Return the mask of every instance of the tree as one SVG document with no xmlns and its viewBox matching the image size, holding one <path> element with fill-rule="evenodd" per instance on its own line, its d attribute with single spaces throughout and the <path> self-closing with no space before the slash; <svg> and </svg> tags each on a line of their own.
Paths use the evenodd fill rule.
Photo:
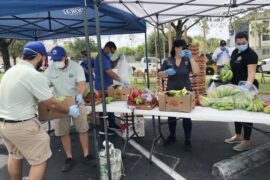
<svg viewBox="0 0 270 180">
<path fill-rule="evenodd" d="M 264 35 L 264 34 L 269 32 L 269 28 L 268 27 L 265 23 L 256 21 L 251 24 L 251 29 L 250 33 L 255 37 L 257 35 L 259 42 L 259 48 L 261 48 L 261 43 L 262 35 Z"/>
<path fill-rule="evenodd" d="M 25 40 L 15 40 L 10 44 L 9 49 L 10 54 L 13 59 L 14 63 L 15 66 L 16 63 L 16 58 L 21 56 L 23 51 L 23 48 L 27 41 Z"/>
<path fill-rule="evenodd" d="M 155 33 L 153 32 L 149 35 L 148 36 L 148 48 L 149 56 L 155 56 Z M 160 47 L 161 53 L 164 52 L 164 47 L 165 39 L 162 33 L 158 34 L 160 35 L 160 45 L 159 43 Z M 166 46 L 165 49 L 167 46 L 165 43 Z"/>
<path fill-rule="evenodd" d="M 80 38 L 75 38 L 75 40 L 74 41 L 70 41 L 63 46 L 66 48 L 68 54 L 71 58 L 75 60 L 79 60 L 81 57 L 81 51 L 86 50 L 86 43 L 84 39 Z M 94 40 L 92 39 L 89 40 L 90 44 L 90 51 L 93 52 L 97 52 L 97 46 Z"/>
<path fill-rule="evenodd" d="M 145 45 L 143 44 L 138 46 L 137 47 L 135 51 L 135 56 L 136 60 L 141 60 L 142 57 L 145 57 Z"/>
<path fill-rule="evenodd" d="M 10 62 L 10 58 L 9 49 L 8 49 L 10 44 L 12 43 L 13 39 L 8 39 L 0 38 L 0 49 L 2 56 L 4 64 L 5 71 L 6 71 L 11 67 Z"/>
</svg>

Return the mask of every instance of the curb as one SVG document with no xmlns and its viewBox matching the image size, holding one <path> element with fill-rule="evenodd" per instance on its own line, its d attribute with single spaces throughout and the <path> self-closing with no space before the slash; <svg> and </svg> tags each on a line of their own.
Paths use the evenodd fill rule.
<svg viewBox="0 0 270 180">
<path fill-rule="evenodd" d="M 270 159 L 270 143 L 268 143 L 263 145 L 242 153 L 238 155 L 234 156 L 229 159 L 226 159 L 221 161 L 214 164 L 212 168 L 212 175 L 213 175 L 215 179 L 222 180 L 233 178 L 234 178 L 248 171 L 265 163 L 269 161 Z"/>
</svg>

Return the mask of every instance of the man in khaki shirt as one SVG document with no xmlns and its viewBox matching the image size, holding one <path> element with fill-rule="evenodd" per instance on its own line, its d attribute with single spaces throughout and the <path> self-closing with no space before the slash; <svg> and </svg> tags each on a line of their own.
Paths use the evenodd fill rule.
<svg viewBox="0 0 270 180">
<path fill-rule="evenodd" d="M 65 49 L 59 46 L 55 46 L 51 51 L 51 59 L 53 60 L 53 64 L 45 71 L 45 75 L 48 79 L 49 83 L 53 85 L 54 93 L 57 96 L 75 96 L 77 104 L 79 105 L 80 115 L 78 118 L 73 118 L 72 121 L 75 126 L 77 131 L 79 132 L 79 136 L 83 152 L 84 157 L 83 161 L 88 164 L 88 163 L 92 158 L 89 153 L 89 145 L 88 130 L 89 128 L 87 120 L 87 116 L 83 100 L 82 95 L 86 87 L 85 82 L 85 77 L 83 69 L 79 64 L 73 61 L 67 59 L 67 55 Z M 72 169 L 74 165 L 71 146 L 71 139 L 69 133 L 70 122 L 70 118 L 66 118 L 62 119 L 57 119 L 53 121 L 55 129 L 55 135 L 61 137 L 61 141 L 65 152 L 67 157 L 64 164 L 62 168 L 62 172 L 66 172 Z"/>
<path fill-rule="evenodd" d="M 46 169 L 46 162 L 51 156 L 50 143 L 50 139 L 46 131 L 42 128 L 40 123 L 36 118 L 37 106 L 38 102 L 46 105 L 60 112 L 69 114 L 72 117 L 79 117 L 79 112 L 77 106 L 65 107 L 55 99 L 48 85 L 45 77 L 37 71 L 42 65 L 47 55 L 46 50 L 43 44 L 39 42 L 29 42 L 24 46 L 23 53 L 23 60 L 19 61 L 18 64 L 9 69 L 4 75 L 0 85 L 0 137 L 3 139 L 9 153 L 8 168 L 11 180 L 22 180 L 22 159 L 25 158 L 31 166 L 29 174 L 29 180 L 42 180 Z"/>
</svg>

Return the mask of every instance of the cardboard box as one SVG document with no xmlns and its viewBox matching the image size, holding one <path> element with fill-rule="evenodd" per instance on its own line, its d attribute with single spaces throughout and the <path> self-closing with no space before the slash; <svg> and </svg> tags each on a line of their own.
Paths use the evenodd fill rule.
<svg viewBox="0 0 270 180">
<path fill-rule="evenodd" d="M 177 112 L 190 112 L 194 109 L 195 105 L 195 95 L 194 93 L 186 94 L 188 95 L 183 95 L 179 97 L 175 97 L 169 96 L 164 93 L 160 93 L 158 96 L 159 105 L 159 109 L 160 111 Z"/>
<path fill-rule="evenodd" d="M 58 112 L 50 107 L 45 105 L 41 103 L 39 103 L 38 106 L 38 110 L 39 120 L 51 120 L 60 118 L 64 118 L 69 117 L 68 114 Z M 68 108 L 70 106 L 75 104 L 75 97 L 67 97 L 65 100 L 61 101 L 62 104 Z"/>
<path fill-rule="evenodd" d="M 113 100 L 123 101 L 127 101 L 128 99 L 128 95 L 132 93 L 135 89 L 136 91 L 136 87 L 130 87 L 114 86 L 110 86 L 107 91 L 108 96 L 112 97 L 115 99 Z"/>
<path fill-rule="evenodd" d="M 139 137 L 144 137 L 145 135 L 145 130 L 144 117 L 139 115 L 138 115 L 134 117 L 134 122 L 135 130 Z M 122 137 L 126 137 L 126 132 L 127 128 L 125 123 L 126 122 L 122 121 L 120 123 L 121 133 L 121 135 Z M 132 123 L 130 121 L 128 126 L 129 130 L 129 138 L 133 133 Z"/>
</svg>

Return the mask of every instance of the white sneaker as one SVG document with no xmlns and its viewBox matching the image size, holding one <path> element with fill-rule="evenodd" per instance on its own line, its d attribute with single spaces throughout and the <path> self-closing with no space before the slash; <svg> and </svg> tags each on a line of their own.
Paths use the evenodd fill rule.
<svg viewBox="0 0 270 180">
<path fill-rule="evenodd" d="M 234 144 L 241 143 L 241 138 L 238 138 L 235 136 L 232 137 L 228 139 L 225 139 L 224 142 L 230 144 Z"/>
<path fill-rule="evenodd" d="M 233 147 L 234 150 L 239 152 L 246 151 L 252 148 L 252 146 L 251 142 L 240 141 L 242 142 L 240 144 Z"/>
</svg>

